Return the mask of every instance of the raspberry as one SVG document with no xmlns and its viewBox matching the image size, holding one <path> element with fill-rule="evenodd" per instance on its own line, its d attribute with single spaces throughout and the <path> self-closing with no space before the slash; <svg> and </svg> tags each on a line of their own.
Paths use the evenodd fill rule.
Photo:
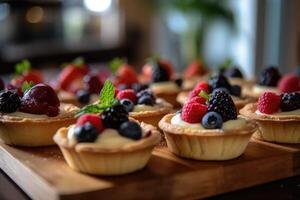
<svg viewBox="0 0 300 200">
<path fill-rule="evenodd" d="M 137 102 L 137 97 L 135 91 L 132 89 L 124 89 L 126 90 L 119 91 L 117 95 L 117 98 L 120 99 L 128 99 L 135 103 Z"/>
<path fill-rule="evenodd" d="M 183 106 L 181 116 L 182 120 L 183 120 L 189 123 L 201 123 L 202 118 L 205 114 L 207 111 L 207 106 L 205 105 L 194 102 L 189 102 Z"/>
<path fill-rule="evenodd" d="M 194 89 L 194 90 L 197 89 L 203 90 L 207 93 L 210 93 L 210 87 L 208 83 L 204 82 L 199 82 Z"/>
<path fill-rule="evenodd" d="M 116 73 L 115 85 L 123 84 L 131 86 L 132 84 L 137 83 L 138 83 L 138 78 L 136 73 L 132 66 L 128 65 L 129 64 L 125 64 L 118 68 L 118 69 Z"/>
<path fill-rule="evenodd" d="M 285 75 L 280 81 L 279 80 L 278 87 L 281 92 L 295 92 L 300 90 L 300 83 L 299 85 L 300 81 L 299 79 L 296 75 L 292 74 L 287 74 L 289 75 Z"/>
<path fill-rule="evenodd" d="M 198 96 L 196 96 L 192 98 L 187 102 L 192 103 L 193 102 L 201 104 L 205 104 L 206 100 L 205 98 Z"/>
<path fill-rule="evenodd" d="M 99 115 L 95 114 L 83 114 L 85 115 L 81 115 L 77 120 L 76 126 L 78 127 L 83 125 L 87 123 L 88 122 L 92 124 L 96 129 L 97 127 L 97 130 L 101 132 L 103 130 L 103 126 L 102 121 Z"/>
<path fill-rule="evenodd" d="M 260 112 L 267 114 L 271 114 L 275 112 L 279 109 L 281 101 L 281 97 L 278 95 L 272 92 L 265 92 L 264 94 L 260 96 L 258 101 L 258 105 L 257 107 Z"/>
</svg>

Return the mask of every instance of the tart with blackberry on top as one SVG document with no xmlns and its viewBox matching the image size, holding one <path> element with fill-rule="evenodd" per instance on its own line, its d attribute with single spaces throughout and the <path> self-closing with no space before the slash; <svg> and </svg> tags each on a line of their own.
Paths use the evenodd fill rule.
<svg viewBox="0 0 300 200">
<path fill-rule="evenodd" d="M 97 75 L 91 73 L 88 67 L 84 62 L 83 58 L 78 57 L 72 63 L 68 64 L 64 68 L 59 75 L 58 80 L 58 84 L 55 85 L 58 91 L 58 96 L 61 102 L 65 103 L 69 103 L 80 107 L 96 100 L 99 93 L 102 87 L 102 82 Z"/>
<path fill-rule="evenodd" d="M 258 103 L 248 104 L 239 112 L 244 116 L 252 120 L 255 120 L 259 126 L 258 130 L 257 130 L 253 136 L 254 138 L 271 142 L 286 143 L 300 143 L 300 95 L 298 92 L 286 93 L 279 95 L 275 93 L 271 92 L 266 92 L 259 97 Z"/>
<path fill-rule="evenodd" d="M 107 81 L 104 86 L 100 96 L 100 103 L 87 106 L 78 113 L 80 116 L 75 124 L 58 130 L 54 137 L 54 141 L 58 144 L 69 166 L 74 169 L 85 173 L 97 175 L 118 175 L 130 173 L 144 168 L 148 161 L 155 145 L 159 143 L 160 139 L 160 133 L 153 126 L 138 122 L 128 117 L 129 115 L 124 106 L 118 102 L 118 100 L 114 98 L 115 94 L 113 83 Z"/>
<path fill-rule="evenodd" d="M 249 99 L 242 96 L 241 86 L 237 85 L 231 85 L 227 79 L 226 77 L 221 74 L 217 74 L 219 75 L 212 76 L 209 80 L 207 84 L 207 82 L 199 82 L 194 89 L 190 92 L 184 91 L 179 93 L 177 97 L 177 101 L 182 105 L 188 100 L 196 96 L 203 94 L 202 90 L 203 91 L 208 94 L 218 90 L 223 90 L 230 94 L 238 110 L 242 108 L 244 106 L 250 101 Z"/>
<path fill-rule="evenodd" d="M 164 61 L 157 58 L 152 58 L 154 59 L 149 59 L 148 63 L 146 65 L 150 72 L 151 81 L 150 88 L 153 93 L 159 98 L 161 98 L 165 100 L 174 106 L 174 107 L 179 106 L 178 101 L 177 103 L 176 98 L 181 89 L 182 80 L 180 79 L 176 79 L 174 78 L 175 74 L 172 67 L 169 63 Z"/>
<path fill-rule="evenodd" d="M 235 158 L 241 155 L 245 150 L 253 133 L 256 131 L 256 124 L 237 116 L 237 111 L 231 96 L 226 92 L 222 90 L 214 92 L 211 96 L 206 98 L 197 96 L 191 99 L 184 104 L 182 111 L 175 114 L 171 114 L 167 115 L 159 122 L 159 126 L 164 132 L 168 147 L 170 151 L 179 156 L 199 160 L 226 160 Z"/>
<path fill-rule="evenodd" d="M 272 67 L 265 68 L 262 72 L 259 79 L 259 82 L 252 87 L 246 87 L 243 92 L 247 96 L 257 100 L 264 92 L 273 92 L 277 93 L 279 92 L 277 88 L 278 83 L 281 78 L 281 75 L 277 67 L 271 66 Z"/>
<path fill-rule="evenodd" d="M 164 115 L 165 115 L 171 112 L 173 106 L 164 100 L 160 98 L 156 98 L 156 97 L 152 92 L 150 89 L 142 90 L 136 93 L 133 89 L 126 89 L 118 92 L 116 96 L 120 101 L 120 102 L 126 109 L 129 113 L 129 116 L 141 122 L 142 122 L 153 125 L 153 126 L 158 127 L 158 123 Z"/>
<path fill-rule="evenodd" d="M 55 92 L 51 87 L 44 84 L 38 84 L 30 88 L 23 90 L 24 94 L 21 98 L 15 90 L 4 90 L 0 92 L 0 140 L 9 145 L 24 146 L 42 146 L 54 144 L 52 138 L 56 131 L 61 127 L 70 125 L 76 121 L 75 114 L 78 110 L 78 108 L 69 104 L 60 104 L 57 96 Z"/>
<path fill-rule="evenodd" d="M 231 85 L 238 85 L 243 88 L 244 87 L 251 87 L 254 83 L 253 81 L 249 80 L 246 79 L 240 69 L 236 66 L 232 66 L 225 69 L 224 70 L 223 74 L 228 80 Z"/>
<path fill-rule="evenodd" d="M 183 77 L 182 89 L 185 90 L 191 90 L 196 86 L 199 81 L 207 81 L 208 79 L 208 71 L 201 60 L 197 59 L 199 60 L 194 60 L 186 69 L 184 72 Z"/>
</svg>

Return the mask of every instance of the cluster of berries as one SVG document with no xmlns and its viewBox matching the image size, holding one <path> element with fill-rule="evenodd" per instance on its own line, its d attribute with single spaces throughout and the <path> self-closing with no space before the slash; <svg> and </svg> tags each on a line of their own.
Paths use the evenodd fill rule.
<svg viewBox="0 0 300 200">
<path fill-rule="evenodd" d="M 300 93 L 296 92 L 288 93 L 284 93 L 280 95 L 275 94 L 277 93 L 270 92 L 266 92 L 259 98 L 257 107 L 260 112 L 267 114 L 271 114 L 279 111 L 279 109 L 282 111 L 292 111 L 298 109 L 300 109 Z"/>
<path fill-rule="evenodd" d="M 230 95 L 225 91 L 221 90 L 217 90 L 212 93 L 210 97 L 207 94 L 209 90 L 209 86 L 206 82 L 202 82 L 197 85 L 198 94 L 200 95 L 194 96 L 187 101 L 184 105 L 181 112 L 181 119 L 189 123 L 202 123 L 203 127 L 209 129 L 222 128 L 222 123 L 229 120 L 233 120 L 237 118 L 237 111 L 233 101 Z M 201 95 L 202 93 L 205 95 Z"/>
</svg>

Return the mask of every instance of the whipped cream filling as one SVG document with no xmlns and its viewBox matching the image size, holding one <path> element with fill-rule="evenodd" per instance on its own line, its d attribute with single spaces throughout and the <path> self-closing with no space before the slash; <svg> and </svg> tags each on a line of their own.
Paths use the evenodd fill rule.
<svg viewBox="0 0 300 200">
<path fill-rule="evenodd" d="M 278 91 L 276 87 L 263 86 L 259 85 L 255 85 L 253 88 L 253 92 L 256 94 L 263 94 L 265 92 L 271 92 L 278 93 Z"/>
<path fill-rule="evenodd" d="M 271 114 L 269 114 L 263 113 L 258 110 L 255 111 L 256 114 L 261 115 L 267 115 L 265 116 L 272 115 L 280 116 L 289 115 L 300 115 L 300 109 L 296 109 L 298 110 L 288 111 L 284 111 L 286 112 L 281 111 Z"/>
<path fill-rule="evenodd" d="M 150 87 L 151 90 L 155 92 L 157 91 L 162 92 L 170 93 L 171 92 L 178 92 L 180 89 L 177 84 L 173 81 L 165 81 L 167 82 L 152 83 Z"/>
<path fill-rule="evenodd" d="M 177 125 L 185 128 L 196 129 L 202 130 L 205 129 L 201 124 L 200 122 L 198 123 L 189 123 L 182 120 L 180 114 L 176 114 L 171 120 L 171 124 L 173 125 Z M 246 121 L 246 120 L 242 118 L 239 118 L 235 120 L 229 120 L 223 123 L 222 125 L 222 129 L 225 130 L 229 130 L 240 129 L 247 126 Z"/>
</svg>

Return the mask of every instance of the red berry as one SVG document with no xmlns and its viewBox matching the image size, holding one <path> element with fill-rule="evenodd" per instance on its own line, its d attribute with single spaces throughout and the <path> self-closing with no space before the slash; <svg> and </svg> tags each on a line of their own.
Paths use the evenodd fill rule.
<svg viewBox="0 0 300 200">
<path fill-rule="evenodd" d="M 187 78 L 188 78 L 199 75 L 203 75 L 207 72 L 202 62 L 198 60 L 193 61 L 189 66 L 188 66 L 184 72 L 184 77 Z"/>
<path fill-rule="evenodd" d="M 282 92 L 286 93 L 295 92 L 300 90 L 300 81 L 298 77 L 296 75 L 292 74 L 287 74 L 289 75 L 286 75 L 279 81 L 278 86 L 279 90 Z"/>
<path fill-rule="evenodd" d="M 117 97 L 119 99 L 128 99 L 132 101 L 134 103 L 136 103 L 137 99 L 137 97 L 135 91 L 132 89 L 124 89 L 126 90 L 122 90 L 118 92 Z"/>
<path fill-rule="evenodd" d="M 205 105 L 193 102 L 189 103 L 188 103 L 183 106 L 181 116 L 182 120 L 183 120 L 189 123 L 200 123 L 203 117 L 207 111 L 207 106 Z"/>
<path fill-rule="evenodd" d="M 102 121 L 100 115 L 96 114 L 83 114 L 85 115 L 81 115 L 77 120 L 76 126 L 81 126 L 86 123 L 89 122 L 96 128 L 100 132 L 104 129 L 103 126 Z"/>
<path fill-rule="evenodd" d="M 128 64 L 124 64 L 117 70 L 116 74 L 115 85 L 123 84 L 127 85 L 131 85 L 135 83 L 138 83 L 138 78 L 136 73 L 133 68 L 129 65 Z"/>
<path fill-rule="evenodd" d="M 257 107 L 260 112 L 267 114 L 271 114 L 277 112 L 280 106 L 281 101 L 281 97 L 275 93 L 271 92 L 265 92 L 264 94 L 260 96 L 258 101 L 258 105 Z"/>
<path fill-rule="evenodd" d="M 210 87 L 208 83 L 204 82 L 199 82 L 194 89 L 203 90 L 207 93 L 209 93 L 210 89 Z"/>
<path fill-rule="evenodd" d="M 192 98 L 188 101 L 188 103 L 192 103 L 193 102 L 201 104 L 205 104 L 206 100 L 205 98 L 198 96 L 196 96 Z"/>
<path fill-rule="evenodd" d="M 97 76 L 93 75 L 86 75 L 83 80 L 85 85 L 84 87 L 90 92 L 88 93 L 95 94 L 99 94 L 103 86 L 102 82 L 100 80 Z"/>
</svg>

